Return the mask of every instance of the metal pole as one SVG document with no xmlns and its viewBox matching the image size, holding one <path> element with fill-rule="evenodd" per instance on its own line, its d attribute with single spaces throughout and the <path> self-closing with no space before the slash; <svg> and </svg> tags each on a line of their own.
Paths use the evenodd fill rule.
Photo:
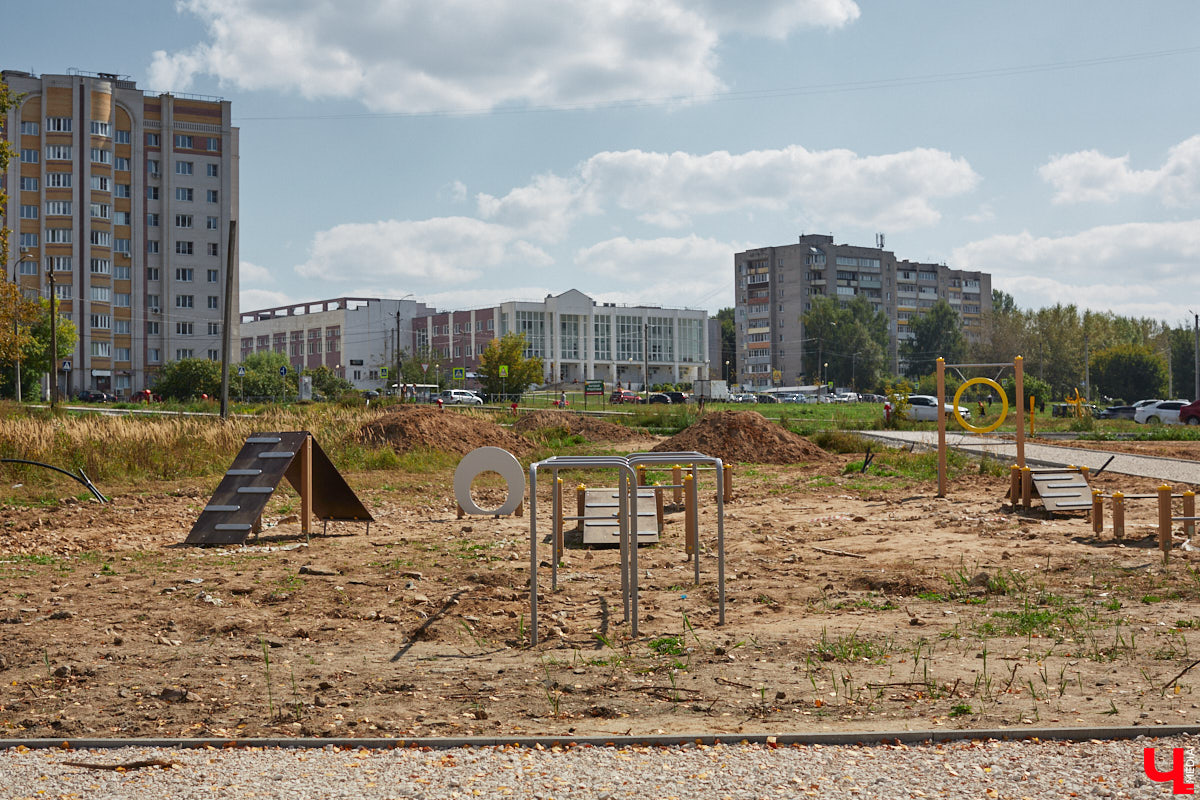
<svg viewBox="0 0 1200 800">
<path fill-rule="evenodd" d="M 230 220 L 227 247 L 222 329 L 220 417 L 228 420 L 229 412 L 228 404 L 229 396 L 229 376 L 232 322 L 233 292 L 233 278 L 235 266 L 234 258 L 236 239 L 236 220 Z M 309 530 L 305 524 L 305 534 Z"/>
<path fill-rule="evenodd" d="M 54 409 L 58 391 L 57 375 L 58 371 L 58 363 L 56 329 L 56 307 L 57 303 L 54 272 L 52 268 L 48 273 L 49 278 L 50 296 L 50 400 L 50 409 Z"/>
<path fill-rule="evenodd" d="M 1193 400 L 1200 399 L 1200 314 L 1194 314 L 1194 360 L 1194 393 Z"/>
</svg>

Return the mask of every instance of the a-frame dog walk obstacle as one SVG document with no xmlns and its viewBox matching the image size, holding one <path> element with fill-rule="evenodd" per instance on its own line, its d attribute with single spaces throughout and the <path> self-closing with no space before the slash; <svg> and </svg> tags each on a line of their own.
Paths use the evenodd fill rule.
<svg viewBox="0 0 1200 800">
<path fill-rule="evenodd" d="M 314 515 L 326 523 L 330 521 L 357 521 L 367 523 L 367 533 L 373 518 L 308 431 L 254 433 L 246 441 L 193 526 L 184 543 L 190 545 L 242 544 L 251 532 L 257 532 L 261 526 L 261 518 L 269 500 L 282 479 L 286 478 L 300 495 L 302 532 L 309 535 Z"/>
</svg>

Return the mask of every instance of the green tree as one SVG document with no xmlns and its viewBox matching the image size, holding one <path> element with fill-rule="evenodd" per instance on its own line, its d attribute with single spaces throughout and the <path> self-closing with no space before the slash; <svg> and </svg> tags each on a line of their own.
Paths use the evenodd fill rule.
<svg viewBox="0 0 1200 800">
<path fill-rule="evenodd" d="M 1168 372 L 1165 358 L 1151 347 L 1131 344 L 1123 344 L 1107 348 L 1092 354 L 1090 361 L 1091 378 L 1098 391 L 1110 397 L 1124 399 L 1130 402 L 1143 398 L 1154 397 L 1166 397 L 1168 393 L 1167 377 Z"/>
<path fill-rule="evenodd" d="M 251 397 L 277 397 L 296 396 L 297 390 L 296 372 L 285 354 L 272 351 L 251 353 L 240 365 L 246 372 L 245 376 L 231 375 L 231 392 L 236 391 L 240 396 Z M 286 377 L 280 374 L 280 368 L 287 368 Z"/>
<path fill-rule="evenodd" d="M 314 391 L 328 398 L 335 398 L 355 391 L 353 384 L 339 376 L 324 364 L 312 370 L 305 370 L 304 374 L 311 377 Z"/>
<path fill-rule="evenodd" d="M 959 363 L 965 360 L 967 352 L 966 340 L 962 332 L 959 314 L 953 309 L 945 299 L 939 299 L 925 312 L 910 320 L 908 327 L 913 337 L 901 344 L 901 354 L 907 361 L 907 374 L 914 377 L 928 374 L 935 370 L 937 357 L 943 357 L 947 363 Z"/>
<path fill-rule="evenodd" d="M 492 339 L 480 356 L 476 372 L 485 393 L 492 396 L 498 396 L 502 394 L 520 394 L 529 386 L 542 380 L 543 374 L 543 363 L 541 357 L 525 358 L 523 354 L 526 347 L 525 335 L 509 332 L 499 339 Z M 508 366 L 507 377 L 500 377 L 500 366 Z"/>
<path fill-rule="evenodd" d="M 1022 393 L 1021 406 L 1027 413 L 1029 406 L 1029 398 L 1034 397 L 1036 405 L 1041 406 L 1052 401 L 1051 388 L 1049 384 L 1038 378 L 1025 373 L 1022 380 Z M 1016 404 L 1015 378 L 1011 375 L 999 381 L 1009 402 L 1011 410 Z"/>
<path fill-rule="evenodd" d="M 425 347 L 418 350 L 411 358 L 406 351 L 402 351 L 402 366 L 401 371 L 404 383 L 415 384 L 437 384 L 440 389 L 446 381 L 441 356 L 429 347 Z M 422 369 L 423 363 L 426 368 Z"/>
<path fill-rule="evenodd" d="M 736 331 L 734 319 L 734 307 L 721 308 L 717 313 L 716 318 L 720 324 L 720 333 L 721 351 L 717 356 L 718 363 L 721 364 L 722 371 L 721 375 L 723 379 L 730 380 L 731 376 L 736 370 Z M 727 371 L 723 368 L 726 362 L 730 365 Z"/>
<path fill-rule="evenodd" d="M 38 306 L 36 302 L 25 298 L 15 284 L 8 283 L 6 274 L 0 289 L 0 363 L 12 367 L 6 376 L 10 389 L 15 386 L 15 364 L 32 341 L 29 327 L 36 322 L 38 315 Z M 0 120 L 6 119 L 10 109 L 16 106 L 21 97 L 13 94 L 7 84 L 0 82 Z M 0 226 L 0 266 L 7 270 L 10 260 L 10 229 L 6 226 Z M 9 162 L 17 152 L 7 139 L 0 139 L 0 175 L 6 174 Z M 11 218 L 8 212 L 8 195 L 0 184 L 0 216 L 7 220 Z"/>
<path fill-rule="evenodd" d="M 219 362 L 202 359 L 184 359 L 163 365 L 156 378 L 153 388 L 156 393 L 171 398 L 182 400 L 198 397 L 203 394 L 213 397 L 219 393 L 221 384 L 221 368 Z"/>
</svg>

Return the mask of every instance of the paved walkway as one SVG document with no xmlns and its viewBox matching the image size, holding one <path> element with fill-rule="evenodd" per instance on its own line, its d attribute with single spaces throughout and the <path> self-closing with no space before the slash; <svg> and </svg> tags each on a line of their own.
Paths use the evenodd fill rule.
<svg viewBox="0 0 1200 800">
<path fill-rule="evenodd" d="M 1112 459 L 1104 471 L 1135 476 L 1160 479 L 1170 484 L 1188 484 L 1200 487 L 1200 461 L 1119 453 L 1106 451 L 1038 444 L 1031 444 L 1027 441 L 1025 447 L 1026 462 L 1031 466 L 1063 467 L 1068 465 L 1087 466 L 1093 473 Z M 1014 439 L 1001 439 L 947 431 L 948 446 L 966 453 L 993 458 L 1008 463 L 1016 463 L 1016 443 Z M 914 445 L 923 449 L 937 449 L 937 431 L 863 431 L 862 436 L 885 442 L 892 447 Z"/>
</svg>

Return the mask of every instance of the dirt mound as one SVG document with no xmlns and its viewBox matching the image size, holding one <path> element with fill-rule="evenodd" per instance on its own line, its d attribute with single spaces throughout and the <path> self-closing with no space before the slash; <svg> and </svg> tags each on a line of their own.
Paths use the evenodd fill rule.
<svg viewBox="0 0 1200 800">
<path fill-rule="evenodd" d="M 532 447 L 527 440 L 506 430 L 493 422 L 470 413 L 415 405 L 393 407 L 378 418 L 362 426 L 359 432 L 360 440 L 369 443 L 387 442 L 399 452 L 416 450 L 435 450 L 465 455 L 478 447 L 489 446 L 501 447 L 515 454 L 526 454 Z"/>
<path fill-rule="evenodd" d="M 825 461 L 830 455 L 808 440 L 785 429 L 757 412 L 727 410 L 705 415 L 702 419 L 678 434 L 654 447 L 653 451 L 695 451 L 727 461 L 772 464 Z"/>
<path fill-rule="evenodd" d="M 645 434 L 623 425 L 576 413 L 544 410 L 522 413 L 513 430 L 523 434 L 551 428 L 566 428 L 570 434 L 578 435 L 591 442 L 621 442 L 639 438 L 645 438 Z"/>
</svg>

